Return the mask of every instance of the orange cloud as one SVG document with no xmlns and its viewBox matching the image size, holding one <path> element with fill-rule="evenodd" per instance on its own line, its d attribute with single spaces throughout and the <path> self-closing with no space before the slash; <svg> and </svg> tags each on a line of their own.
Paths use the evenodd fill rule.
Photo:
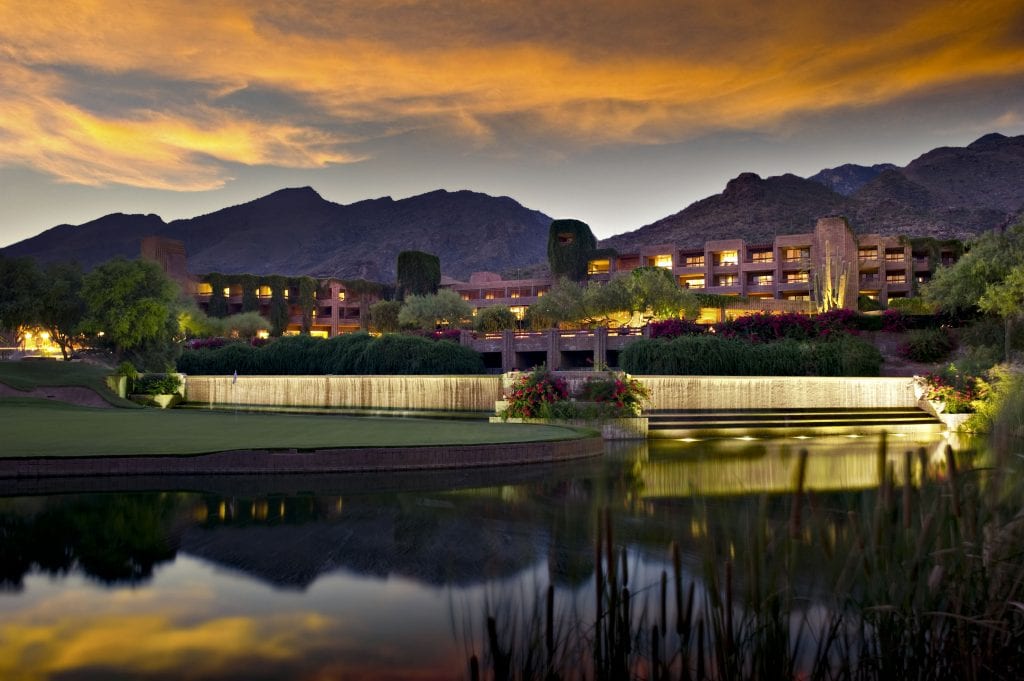
<svg viewBox="0 0 1024 681">
<path fill-rule="evenodd" d="M 226 179 L 225 163 L 306 167 L 360 160 L 376 139 L 415 129 L 463 139 L 472 147 L 506 151 L 520 141 L 500 131 L 510 120 L 517 136 L 540 138 L 567 149 L 614 143 L 671 143 L 720 129 L 765 129 L 800 115 L 853 107 L 874 107 L 966 83 L 982 83 L 1024 77 L 1024 47 L 1012 31 L 1024 21 L 1024 10 L 1017 1 L 880 3 L 876 7 L 827 2 L 791 5 L 784 12 L 750 2 L 690 3 L 595 3 L 584 14 L 576 3 L 444 3 L 422 2 L 311 4 L 250 3 L 236 0 L 214 3 L 153 2 L 134 4 L 86 0 L 63 3 L 60 13 L 37 3 L 0 5 L 0 83 L 6 92 L 0 114 L 0 159 L 31 166 L 71 182 L 193 189 L 216 187 Z M 162 106 L 157 95 L 145 106 L 131 102 L 115 114 L 90 108 L 73 97 L 74 81 L 61 66 L 114 78 L 151 79 L 170 93 L 187 83 L 198 90 L 194 103 Z M 270 111 L 227 103 L 250 89 L 294 97 L 296 112 Z"/>
</svg>

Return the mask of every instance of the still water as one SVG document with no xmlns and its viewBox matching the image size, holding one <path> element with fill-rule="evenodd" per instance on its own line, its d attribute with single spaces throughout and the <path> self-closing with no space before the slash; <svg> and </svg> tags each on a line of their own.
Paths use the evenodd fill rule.
<svg viewBox="0 0 1024 681">
<path fill-rule="evenodd" d="M 731 553 L 743 552 L 751 516 L 787 517 L 799 449 L 807 448 L 806 485 L 820 505 L 850 505 L 879 485 L 879 441 L 840 439 L 732 442 L 611 445 L 601 459 L 541 468 L 343 476 L 228 477 L 95 480 L 6 483 L 0 506 L 0 679 L 33 681 L 48 679 L 468 679 L 470 656 L 484 657 L 487 616 L 494 615 L 503 629 L 527 631 L 550 584 L 554 586 L 557 617 L 585 620 L 594 602 L 595 540 L 602 509 L 610 509 L 615 545 L 624 552 L 634 592 L 649 591 L 669 563 L 667 547 L 674 539 L 681 546 L 683 572 L 696 574 L 709 540 Z M 903 450 L 941 466 L 945 442 L 889 442 L 889 462 L 903 461 Z M 982 451 L 963 451 L 967 459 L 986 456 Z"/>
</svg>

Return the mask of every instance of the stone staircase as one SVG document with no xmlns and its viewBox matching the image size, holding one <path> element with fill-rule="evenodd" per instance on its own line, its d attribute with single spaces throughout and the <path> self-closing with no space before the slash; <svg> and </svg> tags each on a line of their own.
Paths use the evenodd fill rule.
<svg viewBox="0 0 1024 681">
<path fill-rule="evenodd" d="M 814 408 L 810 409 L 674 410 L 654 410 L 643 413 L 649 420 L 648 439 L 706 438 L 713 437 L 764 437 L 842 435 L 869 435 L 883 432 L 913 434 L 943 433 L 946 425 L 932 415 L 918 408 Z"/>
</svg>

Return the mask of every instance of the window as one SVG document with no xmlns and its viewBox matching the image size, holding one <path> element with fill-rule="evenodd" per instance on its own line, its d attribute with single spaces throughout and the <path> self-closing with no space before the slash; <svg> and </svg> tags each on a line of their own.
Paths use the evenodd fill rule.
<svg viewBox="0 0 1024 681">
<path fill-rule="evenodd" d="M 483 297 L 487 300 L 491 300 L 495 299 L 495 293 L 492 291 L 487 291 Z"/>
<path fill-rule="evenodd" d="M 771 286 L 773 283 L 773 276 L 769 274 L 765 274 L 761 275 L 755 275 L 751 276 L 749 281 L 750 285 L 755 286 Z"/>
<path fill-rule="evenodd" d="M 885 262 L 905 262 L 905 254 L 903 249 L 886 249 L 885 256 Z"/>
<path fill-rule="evenodd" d="M 906 283 L 906 277 L 905 273 L 886 273 L 886 282 L 893 284 L 902 284 Z"/>
<path fill-rule="evenodd" d="M 736 275 L 720 275 L 716 277 L 716 286 L 737 286 L 737 279 Z"/>
<path fill-rule="evenodd" d="M 231 295 L 230 287 L 224 287 L 223 290 L 223 295 L 226 297 L 230 297 Z"/>
<path fill-rule="evenodd" d="M 703 276 L 698 278 L 688 278 L 686 279 L 680 278 L 680 286 L 686 289 L 703 289 L 705 286 L 705 280 Z"/>
<path fill-rule="evenodd" d="M 715 254 L 715 266 L 733 266 L 738 264 L 738 252 L 734 250 L 730 251 L 722 251 Z"/>
<path fill-rule="evenodd" d="M 587 271 L 587 275 L 604 274 L 610 272 L 610 260 L 606 259 L 596 259 L 588 262 Z"/>
<path fill-rule="evenodd" d="M 807 272 L 790 272 L 784 274 L 783 283 L 791 284 L 794 283 L 808 283 L 809 277 Z"/>
<path fill-rule="evenodd" d="M 684 267 L 705 267 L 705 257 L 702 253 L 701 255 L 688 255 L 684 257 Z"/>
<path fill-rule="evenodd" d="M 858 249 L 858 261 L 867 261 L 876 260 L 878 257 L 878 247 L 867 247 Z"/>
<path fill-rule="evenodd" d="M 347 292 L 344 290 L 339 290 L 338 296 L 338 300 L 341 301 L 345 301 L 347 296 Z"/>
<path fill-rule="evenodd" d="M 783 248 L 783 258 L 784 262 L 799 262 L 810 258 L 810 248 Z"/>
<path fill-rule="evenodd" d="M 773 253 L 769 250 L 760 250 L 751 252 L 751 261 L 755 263 L 773 263 Z"/>
<path fill-rule="evenodd" d="M 198 295 L 212 295 L 212 285 L 204 282 L 198 284 L 197 291 Z"/>
<path fill-rule="evenodd" d="M 257 286 L 256 295 L 258 299 L 268 299 L 272 297 L 272 290 L 268 285 Z"/>
<path fill-rule="evenodd" d="M 521 294 L 519 290 L 512 290 L 509 295 L 510 298 L 520 298 Z"/>
<path fill-rule="evenodd" d="M 528 306 L 510 306 L 509 309 L 517 320 L 523 320 L 525 316 Z"/>
<path fill-rule="evenodd" d="M 547 290 L 548 289 L 541 288 L 537 290 L 537 298 L 542 297 L 546 294 Z"/>
<path fill-rule="evenodd" d="M 470 294 L 466 293 L 461 293 L 463 294 L 460 294 L 461 299 L 465 301 L 469 301 L 471 299 Z"/>
<path fill-rule="evenodd" d="M 807 294 L 786 294 L 783 296 L 783 300 L 798 301 L 809 301 L 811 297 Z"/>
<path fill-rule="evenodd" d="M 651 266 L 669 269 L 673 268 L 672 256 L 669 254 L 660 254 L 649 258 L 649 265 Z"/>
</svg>

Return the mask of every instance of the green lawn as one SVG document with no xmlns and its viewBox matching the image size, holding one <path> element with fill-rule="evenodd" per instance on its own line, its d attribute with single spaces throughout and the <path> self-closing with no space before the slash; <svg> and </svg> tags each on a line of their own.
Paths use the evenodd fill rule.
<svg viewBox="0 0 1024 681">
<path fill-rule="evenodd" d="M 581 433 L 573 429 L 551 426 L 416 419 L 233 413 L 201 410 L 97 409 L 38 399 L 13 397 L 0 399 L 0 457 L 44 456 L 190 454 L 197 454 L 236 449 L 305 449 L 342 447 L 448 445 L 547 441 L 580 437 Z"/>
<path fill-rule="evenodd" d="M 107 368 L 79 362 L 44 361 L 20 361 L 16 362 L 0 362 L 0 382 L 18 390 L 31 390 L 38 387 L 67 386 L 81 386 L 91 388 L 115 407 L 138 408 L 136 404 L 118 397 L 106 387 L 105 377 L 113 372 Z"/>
</svg>

